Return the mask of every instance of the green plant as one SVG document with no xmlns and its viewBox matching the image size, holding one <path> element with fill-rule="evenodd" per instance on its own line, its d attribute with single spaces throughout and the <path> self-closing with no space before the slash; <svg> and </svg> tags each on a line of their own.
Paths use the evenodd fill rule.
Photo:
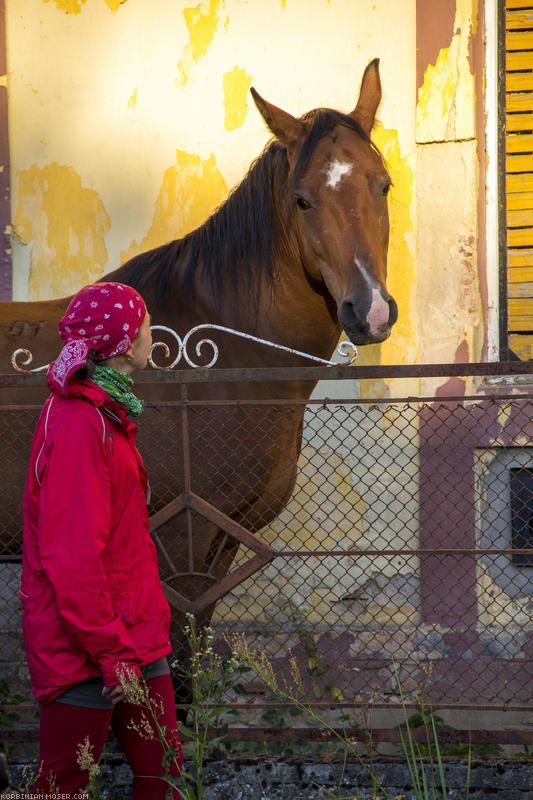
<svg viewBox="0 0 533 800">
<path fill-rule="evenodd" d="M 209 738 L 210 729 L 220 729 L 224 715 L 239 713 L 234 709 L 229 708 L 224 702 L 224 696 L 231 687 L 242 694 L 247 690 L 237 679 L 248 668 L 241 666 L 232 653 L 224 656 L 213 650 L 214 632 L 209 626 L 198 630 L 194 616 L 188 613 L 185 632 L 191 652 L 191 663 L 185 666 L 174 665 L 179 675 L 185 680 L 189 680 L 192 686 L 192 701 L 189 711 L 190 725 L 179 724 L 180 733 L 184 738 L 184 756 L 192 759 L 195 769 L 195 775 L 182 771 L 177 785 L 185 794 L 186 800 L 201 800 L 203 796 L 204 763 L 209 751 L 218 746 L 225 739 L 224 735 Z"/>
<path fill-rule="evenodd" d="M 236 634 L 227 638 L 229 646 L 243 664 L 250 668 L 278 699 L 287 704 L 295 707 L 307 715 L 316 723 L 330 733 L 337 742 L 341 744 L 345 763 L 349 757 L 356 759 L 365 769 L 372 782 L 372 794 L 375 799 L 393 800 L 357 751 L 345 732 L 334 728 L 332 724 L 326 720 L 310 705 L 299 667 L 294 656 L 289 659 L 289 675 L 280 677 L 275 674 L 273 667 L 265 652 L 251 648 L 243 634 Z M 326 792 L 331 800 L 356 800 L 353 796 L 349 798 L 343 797 L 326 787 L 319 787 Z"/>
<path fill-rule="evenodd" d="M 185 632 L 191 652 L 190 662 L 186 665 L 172 665 L 180 677 L 190 682 L 192 689 L 192 701 L 189 709 L 188 724 L 178 723 L 180 733 L 183 739 L 183 755 L 193 761 L 193 774 L 183 770 L 177 776 L 170 773 L 171 767 L 178 764 L 180 751 L 171 741 L 172 735 L 161 722 L 162 710 L 157 700 L 150 696 L 146 682 L 123 669 L 119 673 L 127 701 L 139 706 L 143 709 L 139 723 L 130 725 L 143 738 L 159 740 L 164 748 L 161 779 L 180 791 L 185 800 L 202 800 L 204 785 L 204 764 L 208 753 L 220 744 L 225 735 L 212 737 L 211 729 L 220 729 L 223 716 L 237 712 L 224 704 L 224 694 L 231 688 L 239 688 L 235 678 L 244 670 L 232 654 L 224 656 L 216 652 L 213 647 L 214 634 L 211 628 L 207 627 L 198 630 L 194 616 L 188 613 Z"/>
<path fill-rule="evenodd" d="M 328 695 L 337 702 L 342 702 L 344 698 L 341 690 L 326 678 L 331 671 L 332 665 L 320 654 L 314 634 L 306 625 L 306 621 L 301 612 L 289 598 L 282 606 L 283 610 L 288 610 L 288 615 L 306 657 L 306 673 L 310 680 L 313 694 L 317 699 L 323 697 L 324 693 Z"/>
<path fill-rule="evenodd" d="M 444 774 L 443 755 L 438 738 L 437 723 L 439 719 L 434 712 L 426 707 L 424 699 L 424 692 L 425 684 L 431 673 L 430 667 L 425 671 L 426 678 L 419 695 L 419 713 L 414 717 L 408 717 L 405 697 L 396 664 L 393 664 L 394 675 L 402 706 L 404 721 L 399 727 L 403 752 L 406 760 L 415 794 L 417 800 L 447 800 L 452 797 L 447 788 Z M 471 761 L 471 750 L 469 750 L 466 784 L 466 793 L 463 800 L 468 800 L 469 792 Z M 415 729 L 422 727 L 425 732 L 426 743 L 422 745 L 417 741 L 414 733 Z M 426 762 L 429 768 L 426 772 Z"/>
</svg>

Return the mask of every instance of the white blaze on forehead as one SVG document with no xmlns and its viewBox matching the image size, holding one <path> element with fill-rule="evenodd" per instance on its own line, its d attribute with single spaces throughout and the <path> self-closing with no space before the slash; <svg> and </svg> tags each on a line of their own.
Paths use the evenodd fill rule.
<svg viewBox="0 0 533 800">
<path fill-rule="evenodd" d="M 335 160 L 328 165 L 327 172 L 327 186 L 336 189 L 343 176 L 352 173 L 352 164 Z"/>
</svg>

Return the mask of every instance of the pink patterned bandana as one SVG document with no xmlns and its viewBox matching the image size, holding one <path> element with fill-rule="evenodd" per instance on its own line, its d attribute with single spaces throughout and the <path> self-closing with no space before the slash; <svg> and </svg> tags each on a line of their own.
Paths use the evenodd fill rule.
<svg viewBox="0 0 533 800">
<path fill-rule="evenodd" d="M 129 349 L 139 330 L 146 314 L 146 306 L 143 300 L 135 290 L 129 286 L 114 282 L 108 282 L 89 285 L 80 290 L 72 299 L 58 326 L 64 345 L 58 358 L 50 364 L 47 375 L 48 384 L 51 390 L 64 395 L 68 393 L 67 385 L 70 377 L 75 371 L 85 365 L 90 350 L 95 351 L 94 361 L 104 360 L 124 353 Z"/>
</svg>

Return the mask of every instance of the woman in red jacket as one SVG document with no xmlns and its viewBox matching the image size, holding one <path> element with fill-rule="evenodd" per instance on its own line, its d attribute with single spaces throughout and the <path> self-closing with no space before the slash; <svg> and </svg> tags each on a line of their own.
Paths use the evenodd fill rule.
<svg viewBox="0 0 533 800">
<path fill-rule="evenodd" d="M 142 413 L 142 402 L 131 392 L 133 371 L 145 368 L 151 347 L 150 318 L 143 300 L 133 288 L 117 283 L 101 283 L 85 287 L 73 298 L 58 328 L 65 346 L 48 370 L 48 383 L 52 392 L 42 411 L 33 441 L 24 504 L 23 566 L 21 585 L 24 636 L 33 691 L 41 707 L 40 740 L 40 771 L 32 790 L 42 794 L 54 787 L 64 797 L 73 797 L 85 788 L 89 774 L 78 765 L 78 748 L 88 739 L 97 761 L 111 725 L 133 769 L 133 800 L 164 799 L 169 785 L 161 779 L 163 750 L 161 743 L 142 738 L 130 725 L 139 721 L 141 709 L 125 700 L 120 675 L 143 676 L 151 693 L 163 706 L 162 724 L 166 725 L 176 749 L 180 751 L 173 691 L 166 655 L 172 650 L 169 641 L 170 611 L 161 586 L 155 549 L 150 537 L 146 502 L 147 478 L 142 460 L 135 446 L 136 426 L 128 417 Z"/>
</svg>

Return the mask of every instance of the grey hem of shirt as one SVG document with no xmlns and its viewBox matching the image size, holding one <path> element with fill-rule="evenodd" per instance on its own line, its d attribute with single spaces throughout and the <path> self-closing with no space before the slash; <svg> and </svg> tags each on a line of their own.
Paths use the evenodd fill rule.
<svg viewBox="0 0 533 800">
<path fill-rule="evenodd" d="M 111 701 L 102 695 L 104 684 L 102 677 L 96 677 L 78 683 L 56 698 L 55 702 L 87 708 L 106 710 L 113 709 L 114 707 Z M 163 657 L 141 667 L 141 673 L 144 680 L 168 674 L 170 673 L 167 657 Z"/>
</svg>

